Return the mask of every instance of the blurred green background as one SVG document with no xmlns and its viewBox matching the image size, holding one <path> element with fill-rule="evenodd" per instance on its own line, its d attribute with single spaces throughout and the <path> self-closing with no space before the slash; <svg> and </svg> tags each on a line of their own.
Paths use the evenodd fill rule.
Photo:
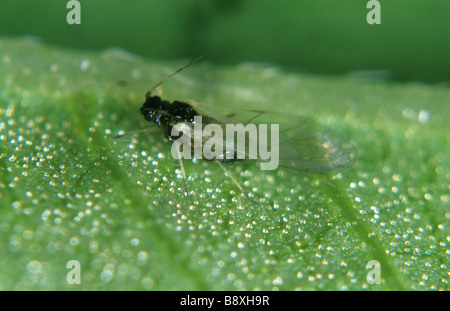
<svg viewBox="0 0 450 311">
<path fill-rule="evenodd" d="M 165 59 L 195 57 L 211 49 L 207 59 L 215 63 L 229 64 L 245 61 L 270 62 L 290 71 L 301 71 L 320 74 L 340 74 L 363 70 L 377 70 L 384 77 L 397 81 L 419 81 L 429 83 L 449 82 L 450 78 L 450 0 L 379 1 L 381 5 L 381 25 L 369 25 L 366 20 L 368 12 L 366 0 L 317 0 L 313 1 L 289 0 L 213 0 L 118 1 L 114 0 L 79 1 L 81 5 L 81 25 L 67 25 L 66 16 L 69 11 L 66 7 L 68 1 L 58 0 L 2 0 L 0 15 L 0 36 L 13 36 L 32 35 L 40 37 L 44 42 L 84 49 L 99 50 L 114 46 L 148 57 Z"/>
</svg>

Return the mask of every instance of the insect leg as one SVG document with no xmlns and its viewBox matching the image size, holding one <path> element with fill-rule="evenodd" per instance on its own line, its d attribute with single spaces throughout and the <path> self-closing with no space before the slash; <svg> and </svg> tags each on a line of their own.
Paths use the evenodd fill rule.
<svg viewBox="0 0 450 311">
<path fill-rule="evenodd" d="M 244 189 L 242 185 L 238 183 L 238 182 L 232 175 L 218 159 L 215 159 L 215 161 L 224 172 L 225 172 L 226 176 L 230 178 L 234 183 L 241 191 L 247 198 L 249 200 L 254 203 L 258 204 L 258 202 L 254 201 L 249 195 L 247 191 Z"/>
<path fill-rule="evenodd" d="M 177 148 L 176 147 L 178 157 L 180 162 L 180 167 L 182 172 L 184 184 L 186 195 L 188 196 L 190 195 L 188 190 L 187 181 L 186 172 L 184 167 L 183 160 L 180 150 Z"/>
</svg>

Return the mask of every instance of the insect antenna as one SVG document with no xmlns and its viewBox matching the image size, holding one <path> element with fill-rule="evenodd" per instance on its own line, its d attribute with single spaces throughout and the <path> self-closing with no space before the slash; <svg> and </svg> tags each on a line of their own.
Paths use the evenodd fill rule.
<svg viewBox="0 0 450 311">
<path fill-rule="evenodd" d="M 191 62 L 180 68 L 175 71 L 159 82 L 155 85 L 148 91 L 146 95 L 147 97 L 151 95 L 151 94 L 154 90 L 165 82 L 173 76 L 178 73 L 196 63 L 202 59 L 206 54 L 207 53 L 204 53 L 196 59 Z"/>
</svg>

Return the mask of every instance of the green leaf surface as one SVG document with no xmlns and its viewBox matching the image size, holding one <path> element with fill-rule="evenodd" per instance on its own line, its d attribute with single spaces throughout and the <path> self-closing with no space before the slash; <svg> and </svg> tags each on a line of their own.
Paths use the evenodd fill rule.
<svg viewBox="0 0 450 311">
<path fill-rule="evenodd" d="M 230 67 L 219 67 L 204 61 L 172 78 L 159 89 L 165 99 L 192 100 L 226 107 L 253 108 L 308 116 L 349 137 L 358 148 L 358 161 L 353 168 L 325 175 L 310 175 L 283 169 L 267 173 L 249 161 L 228 168 L 260 204 L 248 201 L 215 164 L 207 162 L 185 163 L 191 195 L 185 197 L 182 175 L 161 132 L 142 134 L 116 140 L 109 135 L 148 127 L 139 112 L 146 90 L 187 61 L 162 62 L 144 59 L 116 49 L 97 53 L 56 48 L 28 39 L 1 39 L 0 44 L 0 143 L 0 289 L 23 289 L 244 290 L 408 290 L 449 289 L 449 180 L 449 112 L 450 92 L 447 86 L 433 86 L 365 80 L 354 76 L 327 77 L 285 72 L 274 66 L 246 63 Z M 81 265 L 81 285 L 68 284 L 66 263 L 77 259 Z M 366 264 L 372 259 L 380 262 L 381 284 L 368 284 Z"/>
</svg>

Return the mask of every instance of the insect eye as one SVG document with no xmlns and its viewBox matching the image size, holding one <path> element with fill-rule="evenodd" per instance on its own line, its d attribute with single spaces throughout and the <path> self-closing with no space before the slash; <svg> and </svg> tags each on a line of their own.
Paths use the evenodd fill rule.
<svg viewBox="0 0 450 311">
<path fill-rule="evenodd" d="M 160 97 L 158 96 L 149 96 L 151 97 L 147 97 L 145 102 L 141 108 L 140 111 L 146 118 L 148 120 L 152 118 L 154 116 L 155 112 L 161 109 L 163 105 L 163 103 Z"/>
</svg>

